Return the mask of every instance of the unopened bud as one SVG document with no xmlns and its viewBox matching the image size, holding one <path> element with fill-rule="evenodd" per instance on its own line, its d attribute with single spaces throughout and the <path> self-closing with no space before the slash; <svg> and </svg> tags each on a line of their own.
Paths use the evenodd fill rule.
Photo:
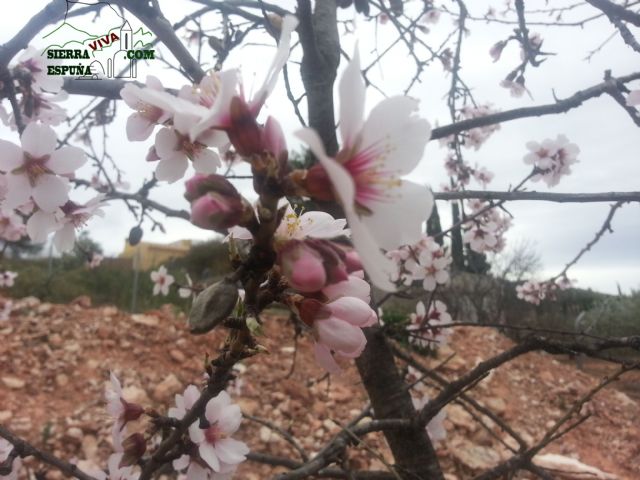
<svg viewBox="0 0 640 480">
<path fill-rule="evenodd" d="M 121 397 L 121 403 L 123 404 L 124 410 L 122 414 L 122 418 L 125 424 L 130 421 L 134 421 L 141 417 L 145 411 L 143 407 L 135 403 L 128 402 Z"/>
<path fill-rule="evenodd" d="M 278 121 L 273 117 L 269 116 L 266 121 L 262 132 L 263 137 L 262 141 L 264 150 L 272 154 L 277 159 L 286 158 L 288 152 L 287 151 L 286 141 L 281 127 Z"/>
<path fill-rule="evenodd" d="M 241 199 L 227 198 L 215 193 L 209 193 L 192 202 L 191 207 L 191 222 L 195 225 L 201 228 L 217 231 L 221 233 L 225 233 L 227 229 L 238 224 L 239 219 L 243 212 L 243 203 Z"/>
<path fill-rule="evenodd" d="M 231 127 L 226 130 L 230 141 L 238 153 L 243 156 L 248 157 L 254 154 L 262 154 L 261 132 L 254 115 L 246 103 L 242 98 L 236 96 L 232 98 L 230 106 L 230 115 Z"/>
<path fill-rule="evenodd" d="M 120 468 L 131 466 L 136 464 L 142 457 L 146 451 L 146 442 L 143 435 L 140 433 L 134 433 L 122 441 L 123 455 L 118 466 Z"/>
<path fill-rule="evenodd" d="M 327 283 L 327 275 L 322 257 L 316 250 L 307 245 L 303 241 L 293 240 L 286 244 L 280 251 L 278 260 L 282 268 L 283 274 L 292 288 L 302 292 L 314 292 L 320 290 Z"/>
<path fill-rule="evenodd" d="M 210 286 L 201 292 L 195 299 L 189 315 L 188 323 L 192 334 L 201 334 L 209 332 L 228 317 L 232 312 L 236 304 L 238 297 L 238 291 L 235 284 L 225 279 Z"/>
<path fill-rule="evenodd" d="M 185 182 L 185 186 L 186 190 L 184 196 L 189 202 L 191 202 L 209 192 L 214 192 L 224 196 L 235 197 L 239 197 L 240 196 L 236 189 L 231 182 L 223 176 L 215 174 L 206 175 L 204 174 L 195 174 L 192 178 Z"/>
</svg>

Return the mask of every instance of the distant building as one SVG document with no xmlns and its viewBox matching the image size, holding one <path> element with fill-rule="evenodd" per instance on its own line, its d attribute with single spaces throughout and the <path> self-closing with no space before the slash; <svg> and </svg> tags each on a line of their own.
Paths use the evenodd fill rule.
<svg viewBox="0 0 640 480">
<path fill-rule="evenodd" d="M 131 246 L 126 240 L 124 251 L 120 254 L 120 258 L 133 259 L 134 266 L 141 270 L 149 270 L 162 264 L 173 258 L 180 258 L 186 255 L 190 251 L 192 244 L 192 240 L 181 240 L 167 244 L 160 244 L 148 242 L 141 242 L 135 246 Z"/>
</svg>

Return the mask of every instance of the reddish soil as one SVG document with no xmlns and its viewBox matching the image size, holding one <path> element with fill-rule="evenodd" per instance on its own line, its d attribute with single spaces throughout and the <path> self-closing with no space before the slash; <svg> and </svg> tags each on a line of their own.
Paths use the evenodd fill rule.
<svg viewBox="0 0 640 480">
<path fill-rule="evenodd" d="M 111 307 L 91 308 L 89 299 L 83 298 L 71 305 L 51 305 L 32 298 L 16 301 L 10 320 L 0 322 L 0 423 L 37 445 L 64 457 L 101 465 L 111 451 L 109 436 L 110 422 L 104 409 L 104 391 L 111 369 L 119 376 L 128 399 L 163 412 L 173 404 L 173 396 L 190 383 L 201 383 L 205 354 L 215 355 L 225 332 L 192 337 L 186 329 L 183 315 L 174 316 L 170 307 L 135 317 Z M 294 373 L 288 376 L 293 360 L 293 331 L 285 319 L 274 315 L 265 319 L 265 336 L 260 340 L 270 353 L 247 360 L 238 387 L 231 393 L 245 413 L 268 420 L 295 437 L 309 456 L 318 451 L 340 428 L 358 414 L 367 400 L 353 365 L 348 365 L 343 376 L 327 379 L 313 359 L 308 339 L 300 339 Z M 542 353 L 530 353 L 502 367 L 483 380 L 468 394 L 495 412 L 529 442 L 535 442 L 577 400 L 615 368 L 600 362 L 588 361 L 583 372 L 573 362 Z M 639 373 L 634 372 L 599 392 L 582 410 L 591 414 L 589 419 L 544 450 L 569 456 L 626 480 L 640 479 Z M 447 406 L 446 439 L 437 446 L 448 480 L 467 479 L 511 455 L 495 436 L 513 444 L 492 420 L 483 418 L 491 434 L 458 404 Z M 448 346 L 440 349 L 439 358 L 420 358 L 424 365 L 434 367 L 455 352 L 454 357 L 439 369 L 441 374 L 453 380 L 481 361 L 511 346 L 513 342 L 490 329 L 465 328 L 456 330 Z M 250 444 L 251 450 L 300 460 L 298 455 L 287 442 L 266 427 L 246 419 L 238 435 Z M 350 449 L 347 462 L 355 469 L 385 470 L 392 461 L 380 434 L 369 436 L 365 444 Z M 269 478 L 282 469 L 245 462 L 235 478 L 254 480 Z M 52 469 L 46 478 L 61 478 Z"/>
</svg>

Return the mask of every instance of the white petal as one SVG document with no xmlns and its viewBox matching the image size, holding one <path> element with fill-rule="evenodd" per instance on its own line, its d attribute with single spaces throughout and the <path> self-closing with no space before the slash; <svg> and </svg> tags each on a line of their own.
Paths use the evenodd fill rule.
<svg viewBox="0 0 640 480">
<path fill-rule="evenodd" d="M 21 137 L 21 141 L 23 149 L 35 158 L 40 158 L 53 152 L 56 145 L 57 139 L 55 131 L 50 126 L 38 124 L 32 122 L 27 125 Z"/>
<path fill-rule="evenodd" d="M 54 244 L 58 252 L 62 253 L 70 251 L 73 247 L 75 243 L 76 236 L 74 226 L 70 223 L 68 223 L 55 233 L 53 240 Z"/>
<path fill-rule="evenodd" d="M 359 55 L 358 49 L 356 47 L 353 57 L 342 75 L 339 85 L 340 109 L 340 130 L 343 146 L 343 148 L 349 148 L 353 145 L 362 127 L 364 114 L 365 96 L 365 86 L 361 71 Z"/>
<path fill-rule="evenodd" d="M 48 235 L 58 227 L 55 217 L 55 214 L 46 212 L 39 210 L 34 212 L 27 222 L 26 226 L 28 235 L 34 243 L 42 243 L 46 241 Z"/>
<path fill-rule="evenodd" d="M 247 452 L 249 454 L 249 449 L 245 443 L 231 438 L 225 438 L 216 442 L 215 450 L 221 461 L 230 464 L 238 464 L 245 460 Z"/>
<path fill-rule="evenodd" d="M 401 245 L 409 245 L 419 241 L 423 233 L 422 225 L 430 216 L 433 205 L 433 196 L 427 187 L 407 181 L 402 181 L 400 186 L 388 191 L 393 195 L 389 202 L 377 201 L 372 206 L 372 214 L 360 217 L 362 222 L 370 232 L 381 247 L 389 250 L 394 249 Z"/>
<path fill-rule="evenodd" d="M 157 132 L 155 139 L 155 148 L 157 153 L 160 158 L 168 157 L 175 153 L 178 147 L 178 137 L 175 130 L 168 127 L 164 127 Z"/>
<path fill-rule="evenodd" d="M 9 172 L 23 164 L 24 157 L 23 150 L 15 144 L 4 140 L 0 140 L 0 171 Z"/>
<path fill-rule="evenodd" d="M 188 467 L 190 462 L 190 456 L 185 454 L 178 458 L 174 460 L 173 459 L 172 465 L 175 470 L 182 470 Z"/>
<path fill-rule="evenodd" d="M 221 414 L 218 420 L 218 426 L 226 435 L 230 435 L 236 432 L 240 425 L 242 419 L 242 415 L 241 410 L 239 406 L 235 404 L 223 407 Z"/>
<path fill-rule="evenodd" d="M 337 374 L 341 372 L 341 369 L 333 357 L 328 347 L 322 344 L 316 342 L 313 346 L 314 354 L 317 363 L 331 374 Z"/>
<path fill-rule="evenodd" d="M 329 213 L 316 211 L 311 211 L 303 214 L 298 218 L 301 226 L 300 230 L 303 237 L 309 237 L 321 239 L 328 239 L 347 234 L 344 230 L 346 226 L 346 220 L 342 219 L 335 220 Z"/>
<path fill-rule="evenodd" d="M 286 15 L 283 19 L 281 28 L 281 32 L 278 47 L 276 54 L 268 71 L 262 87 L 257 91 L 252 100 L 251 105 L 251 109 L 256 116 L 262 105 L 266 99 L 271 93 L 275 87 L 280 73 L 286 63 L 289 56 L 289 52 L 291 40 L 291 34 L 298 24 L 298 19 L 294 16 L 290 15 Z"/>
<path fill-rule="evenodd" d="M 214 447 L 207 442 L 204 442 L 199 445 L 199 453 L 201 458 L 215 471 L 220 471 L 220 462 Z"/>
<path fill-rule="evenodd" d="M 201 466 L 196 462 L 191 462 L 187 471 L 186 476 L 186 480 L 207 480 L 209 477 L 209 471 Z"/>
<path fill-rule="evenodd" d="M 204 149 L 197 154 L 193 159 L 192 163 L 194 168 L 198 173 L 202 173 L 206 174 L 215 173 L 218 167 L 222 165 L 219 157 L 217 153 L 209 149 Z"/>
<path fill-rule="evenodd" d="M 8 209 L 16 208 L 25 204 L 29 201 L 32 193 L 32 188 L 28 179 L 25 175 L 19 174 L 20 175 L 9 174 L 6 175 L 7 183 L 7 191 L 4 203 L 4 207 Z"/>
<path fill-rule="evenodd" d="M 149 119 L 137 112 L 130 115 L 127 119 L 126 130 L 128 140 L 133 141 L 143 141 L 149 138 L 154 129 L 155 124 L 149 121 Z"/>
<path fill-rule="evenodd" d="M 431 127 L 427 120 L 411 115 L 417 108 L 417 101 L 409 97 L 397 96 L 382 100 L 371 112 L 363 128 L 361 149 L 372 147 L 379 149 L 390 149 L 389 153 L 381 158 L 387 167 L 400 176 L 411 172 L 421 160 L 427 143 L 431 134 Z"/>
<path fill-rule="evenodd" d="M 53 212 L 68 201 L 68 180 L 54 175 L 46 174 L 38 178 L 33 189 L 33 197 L 36 204 L 41 209 L 47 212 Z"/>
<path fill-rule="evenodd" d="M 68 174 L 73 173 L 84 164 L 87 160 L 85 153 L 80 148 L 65 146 L 53 152 L 46 164 L 47 167 L 57 174 Z"/>
<path fill-rule="evenodd" d="M 172 157 L 163 158 L 158 164 L 155 172 L 157 180 L 165 181 L 172 183 L 182 178 L 187 170 L 188 164 L 187 158 L 183 154 L 179 153 Z"/>
</svg>

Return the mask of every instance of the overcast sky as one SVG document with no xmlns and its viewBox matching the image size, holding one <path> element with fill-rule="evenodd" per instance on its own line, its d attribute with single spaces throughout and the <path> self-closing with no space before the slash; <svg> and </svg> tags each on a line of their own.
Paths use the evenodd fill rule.
<svg viewBox="0 0 640 480">
<path fill-rule="evenodd" d="M 549 191 L 567 192 L 640 191 L 640 133 L 622 109 L 608 97 L 604 96 L 566 114 L 508 122 L 478 151 L 465 151 L 468 163 L 487 167 L 496 174 L 489 189 L 502 190 L 519 182 L 530 170 L 523 162 L 526 142 L 565 135 L 580 147 L 579 163 L 573 166 L 573 174 Z M 611 69 L 615 76 L 633 73 L 640 64 L 636 54 L 616 37 L 588 62 L 583 60 L 587 52 L 597 47 L 613 31 L 606 20 L 598 20 L 583 28 L 531 28 L 540 32 L 544 39 L 543 50 L 554 53 L 540 69 L 528 69 L 526 79 L 532 98 L 513 99 L 498 83 L 519 62 L 519 51 L 515 44 L 509 45 L 498 63 L 493 64 L 487 51 L 495 42 L 505 39 L 514 27 L 509 25 L 499 26 L 476 22 L 469 23 L 470 34 L 464 41 L 461 75 L 472 88 L 478 103 L 489 103 L 501 110 L 552 102 L 555 95 L 562 98 L 602 81 L 605 69 Z M 533 243 L 541 256 L 544 267 L 539 278 L 557 273 L 599 229 L 609 209 L 607 204 L 568 205 L 538 202 L 511 202 L 507 209 L 516 217 L 506 239 L 513 244 L 525 239 Z M 605 236 L 569 273 L 578 285 L 614 293 L 618 282 L 624 291 L 640 288 L 640 205 L 627 203 L 617 214 L 613 222 L 614 234 Z M 108 127 L 108 149 L 134 189 L 151 177 L 154 167 L 143 160 L 153 140 L 131 144 L 125 138 L 125 123 L 130 110 L 121 102 L 115 122 Z M 275 51 L 272 40 L 262 33 L 249 36 L 249 44 L 231 55 L 225 64 L 226 68 L 241 66 L 246 89 L 250 91 L 259 85 Z M 438 64 L 427 69 L 411 94 L 421 100 L 421 112 L 433 125 L 450 123 L 444 97 L 451 79 Z M 92 237 L 101 243 L 108 254 L 114 255 L 120 252 L 134 220 L 122 203 L 113 201 L 106 211 L 106 218 L 92 221 L 89 225 Z M 368 22 L 349 9 L 340 13 L 344 19 L 355 19 L 356 35 L 343 35 L 342 42 L 345 52 L 352 52 L 357 38 L 365 66 L 369 64 L 376 45 L 381 52 L 394 38 L 394 27 Z M 404 47 L 398 47 L 370 72 L 371 79 L 389 95 L 400 94 L 415 71 Z M 422 162 L 409 178 L 438 190 L 447 177 L 442 164 L 446 151 L 434 141 L 429 143 Z M 4 43 L 35 13 L 48 3 L 43 0 L 22 0 L 19 8 L 8 10 L 0 18 L 0 43 Z M 284 126 L 291 148 L 298 148 L 291 135 L 298 124 L 281 82 L 267 104 L 264 114 L 276 115 Z M 164 223 L 168 234 L 146 230 L 144 240 L 167 242 L 183 238 L 210 239 L 213 234 L 195 228 L 184 221 L 167 219 Z M 167 87 L 179 87 L 186 82 L 177 72 L 164 68 L 160 60 L 138 65 L 138 81 L 148 74 L 158 75 Z M 189 204 L 182 198 L 183 184 L 179 182 L 155 189 L 150 197 L 176 208 L 187 208 Z M 159 0 L 165 14 L 174 23 L 196 7 L 182 0 Z M 441 39 L 452 30 L 451 17 L 444 14 L 426 38 Z M 472 15 L 481 16 L 491 4 L 500 7 L 504 2 L 468 1 Z M 89 31 L 100 31 L 113 27 L 106 13 Z M 294 91 L 301 92 L 298 68 L 294 63 L 290 68 Z M 67 101 L 65 105 L 70 112 L 89 101 L 87 96 Z M 369 88 L 367 100 L 368 110 L 383 97 Z M 17 142 L 17 135 L 5 127 L 0 127 L 0 138 Z M 248 181 L 237 185 L 248 198 L 255 197 Z M 527 8 L 543 8 L 547 1 L 527 1 Z M 212 62 L 212 51 L 205 46 L 202 62 Z M 93 170 L 87 166 L 78 173 L 80 177 L 89 179 Z M 71 198 L 83 200 L 93 195 L 78 191 Z M 590 6 L 575 11 L 576 16 L 589 16 Z M 544 183 L 533 183 L 529 189 L 548 191 Z M 133 16 L 127 15 L 135 32 L 137 23 Z M 44 48 L 46 42 L 39 39 L 33 44 Z M 447 202 L 439 202 L 444 216 Z M 299 52 L 293 52 L 292 61 L 299 60 Z M 289 8 L 290 1 L 276 3 Z"/>
</svg>

